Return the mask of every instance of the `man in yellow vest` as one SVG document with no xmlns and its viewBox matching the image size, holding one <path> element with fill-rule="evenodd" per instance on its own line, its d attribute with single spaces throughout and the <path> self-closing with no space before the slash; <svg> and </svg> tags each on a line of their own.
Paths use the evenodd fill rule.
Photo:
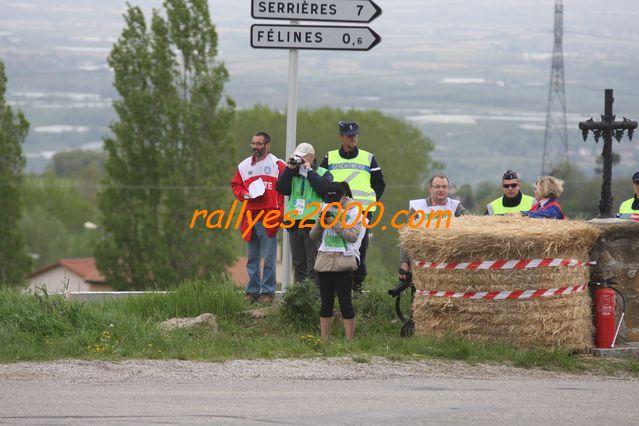
<svg viewBox="0 0 639 426">
<path fill-rule="evenodd" d="M 532 207 L 535 201 L 533 197 L 522 194 L 520 187 L 521 187 L 518 175 L 515 171 L 509 169 L 502 175 L 502 191 L 504 195 L 488 204 L 486 210 L 486 215 L 500 215 L 518 213 L 522 211 L 529 211 Z"/>
<path fill-rule="evenodd" d="M 632 180 L 634 185 L 634 196 L 627 200 L 622 203 L 619 208 L 619 214 L 622 215 L 639 214 L 639 170 L 632 176 Z"/>
<path fill-rule="evenodd" d="M 343 120 L 338 123 L 339 131 L 338 138 L 342 144 L 338 150 L 330 151 L 324 158 L 320 166 L 329 170 L 335 182 L 343 181 L 348 182 L 352 192 L 354 200 L 361 203 L 364 211 L 373 203 L 380 200 L 386 187 L 382 171 L 373 154 L 358 147 L 359 124 L 355 122 Z M 360 254 L 360 262 L 358 270 L 353 274 L 353 291 L 361 292 L 363 282 L 367 274 L 365 261 L 369 235 L 367 228 L 359 250 Z M 372 214 L 376 209 L 376 205 L 369 209 L 368 220 L 372 218 Z"/>
<path fill-rule="evenodd" d="M 308 143 L 300 143 L 287 161 L 287 166 L 280 176 L 276 186 L 278 192 L 289 197 L 285 215 L 284 224 L 288 229 L 292 260 L 295 273 L 294 282 L 299 283 L 308 277 L 319 286 L 318 274 L 314 269 L 319 243 L 311 240 L 309 234 L 319 215 L 319 209 L 310 203 L 323 203 L 322 197 L 332 181 L 332 176 L 326 169 L 317 166 L 314 147 Z M 292 219 L 293 225 L 288 228 Z"/>
</svg>

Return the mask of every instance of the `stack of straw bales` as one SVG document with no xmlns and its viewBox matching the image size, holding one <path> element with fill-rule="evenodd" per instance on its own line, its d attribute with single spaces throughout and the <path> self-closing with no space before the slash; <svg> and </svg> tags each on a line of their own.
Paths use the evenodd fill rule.
<svg viewBox="0 0 639 426">
<path fill-rule="evenodd" d="M 412 307 L 416 334 L 442 336 L 448 333 L 461 334 L 472 340 L 506 343 L 521 347 L 547 347 L 578 351 L 590 349 L 592 342 L 592 328 L 590 298 L 588 291 L 565 295 L 523 300 L 476 300 L 435 297 L 416 297 Z M 573 221 L 534 219 L 516 216 L 488 217 L 465 216 L 453 219 L 449 229 L 417 229 L 403 228 L 400 233 L 401 244 L 414 261 L 454 263 L 505 259 L 514 260 L 548 258 L 571 258 L 584 262 L 588 261 L 588 254 L 599 234 L 598 229 L 583 222 Z M 484 291 L 503 291 L 566 287 L 584 284 L 589 280 L 588 267 L 544 267 L 515 270 L 436 270 L 413 267 L 414 284 L 418 290 L 467 292 Z"/>
</svg>

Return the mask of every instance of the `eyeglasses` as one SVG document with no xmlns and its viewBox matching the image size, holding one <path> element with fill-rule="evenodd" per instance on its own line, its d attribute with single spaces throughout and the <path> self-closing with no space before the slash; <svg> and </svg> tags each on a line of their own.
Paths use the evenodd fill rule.
<svg viewBox="0 0 639 426">
<path fill-rule="evenodd" d="M 259 146 L 257 147 L 262 146 L 266 144 L 263 142 L 253 142 L 253 140 L 250 144 L 250 146 Z"/>
<path fill-rule="evenodd" d="M 448 186 L 435 186 L 431 185 L 431 189 L 432 188 L 436 190 L 444 190 L 448 189 Z"/>
<path fill-rule="evenodd" d="M 511 188 L 515 188 L 519 186 L 519 184 L 517 183 L 512 183 L 510 184 L 505 184 L 501 185 L 506 189 Z"/>
</svg>

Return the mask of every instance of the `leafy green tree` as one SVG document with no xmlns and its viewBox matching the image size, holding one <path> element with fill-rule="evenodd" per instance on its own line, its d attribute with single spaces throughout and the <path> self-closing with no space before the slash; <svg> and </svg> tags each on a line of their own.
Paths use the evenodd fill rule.
<svg viewBox="0 0 639 426">
<path fill-rule="evenodd" d="M 97 209 L 76 187 L 77 181 L 70 179 L 62 179 L 48 175 L 44 177 L 27 177 L 23 185 L 23 196 L 25 208 L 25 212 L 20 221 L 20 227 L 24 233 L 29 251 L 38 256 L 34 266 L 40 267 L 63 258 L 76 257 L 88 257 L 93 256 L 95 244 L 99 236 L 96 231 L 85 228 L 84 223 L 89 222 L 96 223 L 98 214 Z"/>
<path fill-rule="evenodd" d="M 45 175 L 51 175 L 56 177 L 75 180 L 77 189 L 85 198 L 95 204 L 98 186 L 100 182 L 104 177 L 104 165 L 107 157 L 105 152 L 99 151 L 71 150 L 56 153 L 53 157 L 51 163 L 45 171 Z"/>
<path fill-rule="evenodd" d="M 599 215 L 599 205 L 601 197 L 602 179 L 601 175 L 589 176 L 585 175 L 573 162 L 560 162 L 552 167 L 551 175 L 552 175 L 564 180 L 564 192 L 560 199 L 564 212 L 572 217 L 589 219 Z M 613 179 L 611 187 L 614 202 L 613 209 L 613 213 L 616 213 L 620 203 L 633 195 L 632 186 L 628 181 Z"/>
<path fill-rule="evenodd" d="M 52 158 L 51 164 L 46 170 L 58 177 L 67 178 L 73 178 L 98 182 L 104 176 L 104 165 L 106 158 L 106 153 L 98 151 L 73 150 L 69 151 L 64 151 L 56 153 Z"/>
<path fill-rule="evenodd" d="M 7 79 L 5 73 L 4 63 L 0 61 L 0 284 L 18 285 L 22 283 L 25 273 L 29 270 L 31 263 L 25 249 L 24 237 L 17 225 L 23 210 L 21 194 L 22 176 L 25 160 L 21 146 L 27 136 L 29 124 L 22 112 L 13 113 L 5 98 Z"/>
<path fill-rule="evenodd" d="M 224 85 L 228 78 L 227 69 L 215 60 L 217 53 L 217 34 L 211 21 L 206 0 L 165 0 L 165 16 L 154 9 L 149 30 L 141 9 L 130 5 L 125 15 L 126 26 L 107 60 L 115 74 L 114 84 L 121 97 L 113 103 L 119 119 L 110 126 L 113 136 L 104 139 L 107 153 L 105 188 L 99 195 L 98 200 L 102 215 L 103 238 L 96 251 L 97 264 L 115 288 L 168 287 L 184 279 L 221 271 L 234 257 L 229 231 L 207 229 L 203 225 L 188 229 L 195 209 L 227 209 L 232 202 L 228 184 L 234 168 L 234 151 L 229 132 L 234 113 L 234 102 L 228 98 L 222 103 Z"/>
</svg>

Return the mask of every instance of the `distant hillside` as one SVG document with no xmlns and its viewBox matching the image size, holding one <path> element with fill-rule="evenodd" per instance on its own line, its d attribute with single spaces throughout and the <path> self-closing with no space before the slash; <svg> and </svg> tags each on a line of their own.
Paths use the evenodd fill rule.
<svg viewBox="0 0 639 426">
<path fill-rule="evenodd" d="M 382 43 L 369 52 L 301 52 L 299 68 L 299 107 L 320 107 L 376 109 L 407 119 L 436 142 L 435 158 L 446 164 L 446 172 L 459 184 L 495 179 L 507 166 L 518 169 L 530 180 L 539 173 L 552 45 L 554 0 L 517 0 L 470 2 L 463 0 L 403 0 L 379 1 L 384 13 L 369 25 L 382 36 Z M 107 0 L 100 2 L 69 0 L 62 4 L 45 0 L 27 0 L 4 5 L 0 17 L 0 58 L 6 63 L 9 80 L 7 99 L 26 113 L 32 125 L 25 147 L 29 171 L 43 171 L 52 153 L 67 148 L 97 148 L 114 114 L 109 104 L 116 95 L 111 85 L 112 74 L 105 64 L 109 50 L 121 31 L 125 1 Z M 591 139 L 584 144 L 576 127 L 577 121 L 603 113 L 603 89 L 614 88 L 616 97 L 615 111 L 620 115 L 639 119 L 639 89 L 635 88 L 639 62 L 639 15 L 632 0 L 611 0 L 604 4 L 595 0 L 565 1 L 565 66 L 571 154 L 585 173 L 591 173 L 600 148 Z M 282 109 L 286 108 L 288 57 L 287 51 L 250 49 L 248 33 L 252 22 L 248 6 L 225 0 L 211 0 L 210 6 L 220 37 L 220 59 L 226 63 L 232 76 L 226 90 L 240 108 L 263 104 Z M 624 141 L 613 148 L 623 156 L 615 172 L 624 175 L 639 168 L 636 142 Z M 161 0 L 133 1 L 147 11 L 161 4 Z M 401 141 L 388 140 L 401 150 Z"/>
</svg>

